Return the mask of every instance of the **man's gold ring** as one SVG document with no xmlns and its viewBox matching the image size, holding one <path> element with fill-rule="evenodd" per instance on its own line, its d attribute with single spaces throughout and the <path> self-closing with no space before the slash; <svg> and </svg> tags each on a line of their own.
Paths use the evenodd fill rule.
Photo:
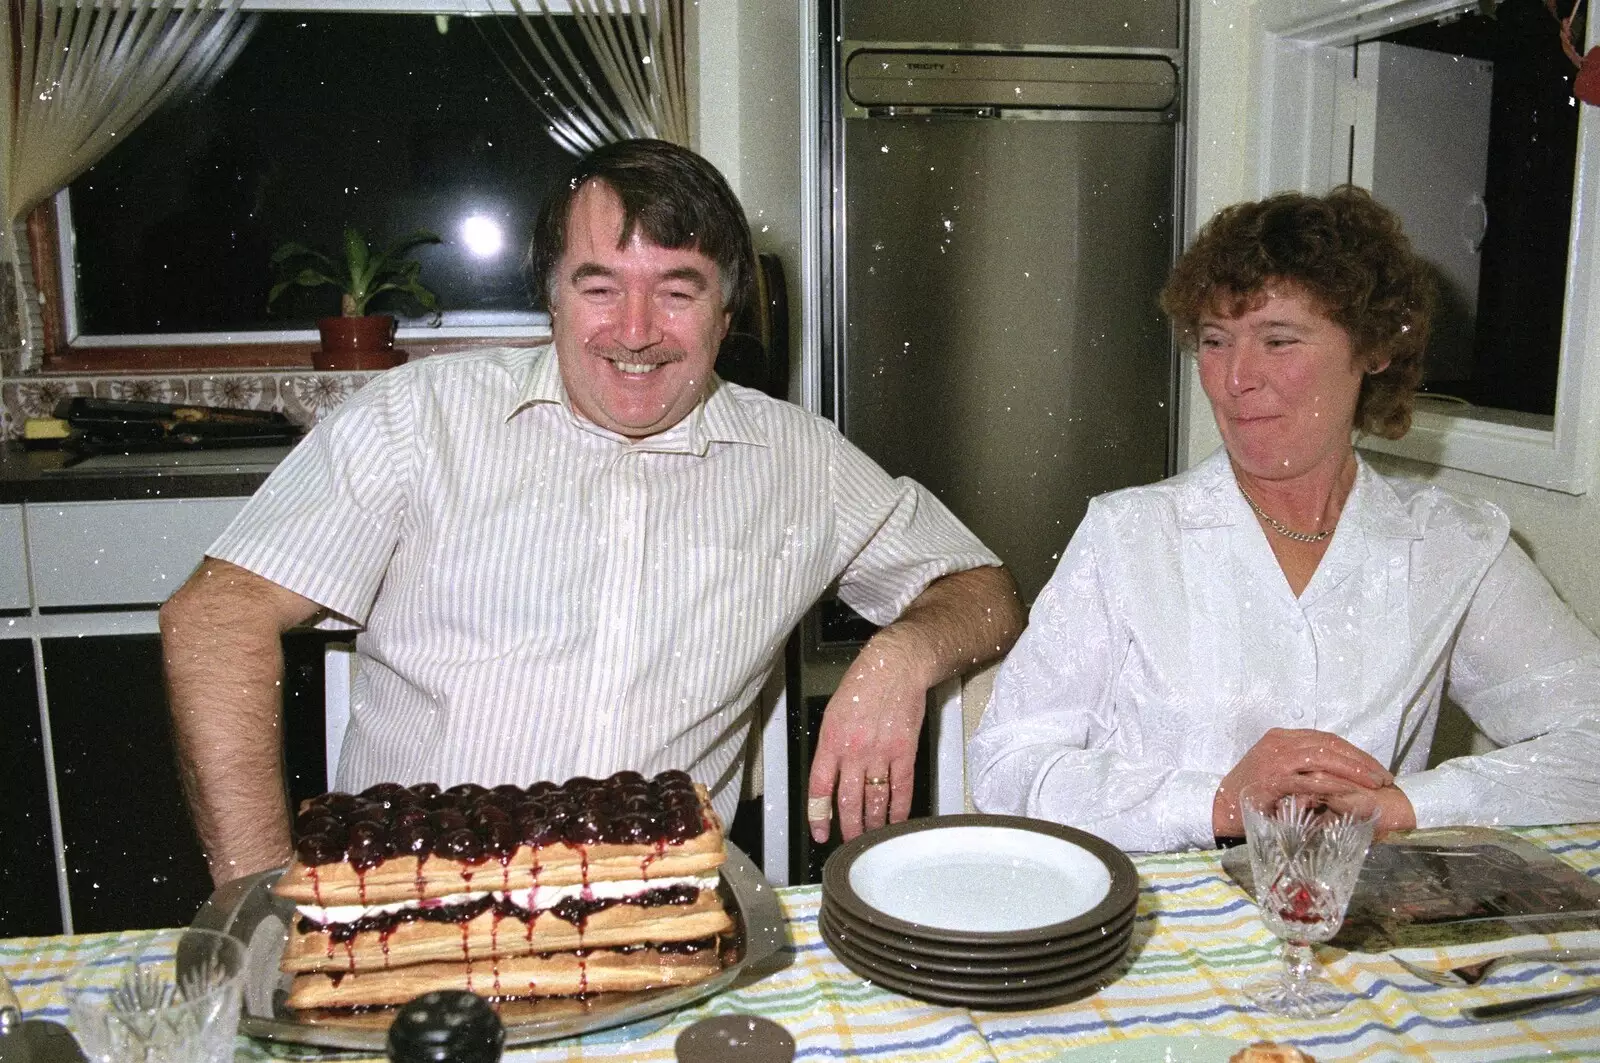
<svg viewBox="0 0 1600 1063">
<path fill-rule="evenodd" d="M 890 782 L 889 776 L 868 776 L 864 778 L 864 783 L 869 786 L 887 786 Z"/>
</svg>

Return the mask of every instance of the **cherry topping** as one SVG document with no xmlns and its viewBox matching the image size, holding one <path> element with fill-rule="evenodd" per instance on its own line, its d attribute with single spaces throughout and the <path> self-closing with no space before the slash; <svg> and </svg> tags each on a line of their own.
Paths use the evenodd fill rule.
<svg viewBox="0 0 1600 1063">
<path fill-rule="evenodd" d="M 475 833 L 463 827 L 441 835 L 436 845 L 435 851 L 440 854 L 467 863 L 476 863 L 482 860 L 484 853 L 483 843 Z"/>
<path fill-rule="evenodd" d="M 323 805 L 331 814 L 341 817 L 348 814 L 360 805 L 360 800 L 352 795 L 339 792 L 326 794 L 322 801 Z"/>
<path fill-rule="evenodd" d="M 604 832 L 604 827 L 607 817 L 590 809 L 585 809 L 566 822 L 564 833 L 566 841 L 579 844 L 590 844 L 600 841 Z"/>
<path fill-rule="evenodd" d="M 512 819 L 511 815 L 502 808 L 489 804 L 484 804 L 475 808 L 470 816 L 470 824 L 476 829 L 486 830 L 494 825 L 511 823 Z"/>
<path fill-rule="evenodd" d="M 563 821 L 545 816 L 534 816 L 520 819 L 518 825 L 521 831 L 521 840 L 528 845 L 537 847 L 552 845 L 564 838 Z"/>
<path fill-rule="evenodd" d="M 361 823 L 369 823 L 381 825 L 386 825 L 390 818 L 387 806 L 381 801 L 364 801 L 346 817 L 347 821 L 353 825 Z"/>
<path fill-rule="evenodd" d="M 388 831 L 383 825 L 367 822 L 359 822 L 351 827 L 347 845 L 348 861 L 359 870 L 371 869 L 384 861 L 392 852 L 392 842 Z"/>
<path fill-rule="evenodd" d="M 692 808 L 677 807 L 668 809 L 663 817 L 663 827 L 668 838 L 675 841 L 681 841 L 698 836 L 705 830 L 698 807 Z"/>
<path fill-rule="evenodd" d="M 324 808 L 320 807 L 311 807 L 302 812 L 296 817 L 295 828 L 295 834 L 300 835 L 319 833 L 339 828 L 339 821 Z"/>
<path fill-rule="evenodd" d="M 611 819 L 605 841 L 621 844 L 642 844 L 651 840 L 651 824 L 648 818 L 637 814 L 623 814 Z"/>
<path fill-rule="evenodd" d="M 668 810 L 683 808 L 698 808 L 700 802 L 698 794 L 692 791 L 675 790 L 663 791 L 660 797 L 661 805 Z"/>
<path fill-rule="evenodd" d="M 487 788 L 475 783 L 462 783 L 446 789 L 445 793 L 454 797 L 469 801 L 474 800 L 487 792 Z"/>
<path fill-rule="evenodd" d="M 424 822 L 398 826 L 394 836 L 396 852 L 407 853 L 421 859 L 425 858 L 432 853 L 438 834 Z"/>
<path fill-rule="evenodd" d="M 487 831 L 486 848 L 490 854 L 504 861 L 510 859 L 522 842 L 521 835 L 517 828 L 509 822 L 493 824 Z"/>
<path fill-rule="evenodd" d="M 297 857 L 304 863 L 311 866 L 317 866 L 342 861 L 345 855 L 345 847 L 342 837 L 325 833 L 303 834 L 296 846 Z"/>
</svg>

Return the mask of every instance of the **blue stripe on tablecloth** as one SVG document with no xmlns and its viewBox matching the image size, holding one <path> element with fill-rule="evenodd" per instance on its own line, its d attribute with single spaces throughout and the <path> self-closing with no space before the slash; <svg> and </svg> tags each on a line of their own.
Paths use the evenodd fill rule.
<svg viewBox="0 0 1600 1063">
<path fill-rule="evenodd" d="M 1219 875 L 1209 874 L 1198 877 L 1179 879 L 1170 884 L 1148 883 L 1140 886 L 1140 892 L 1154 894 L 1184 892 L 1211 884 L 1216 884 L 1228 886 L 1233 885 L 1232 879 Z"/>
<path fill-rule="evenodd" d="M 1107 1024 L 1107 1017 L 1097 1013 L 1086 1016 L 1083 1021 L 1067 1023 L 1044 1023 L 1035 1021 L 1009 1028 L 991 1028 L 984 1034 L 991 1045 L 1005 1040 L 1058 1035 L 1067 1036 L 1104 1030 Z M 1159 1026 L 1168 1022 L 1196 1021 L 1222 1016 L 1239 1010 L 1230 1003 L 1200 1010 L 1144 1011 L 1113 1012 L 1112 1019 L 1119 1029 L 1140 1025 Z"/>
<path fill-rule="evenodd" d="M 1138 919 L 1148 919 L 1159 916 L 1164 919 L 1213 916 L 1228 914 L 1244 909 L 1252 909 L 1256 907 L 1255 901 L 1243 897 L 1222 905 L 1175 909 L 1161 909 L 1139 914 Z"/>
<path fill-rule="evenodd" d="M 1354 1045 L 1364 1036 L 1375 1033 L 1398 1034 L 1410 1034 L 1422 1029 L 1441 1031 L 1464 1029 L 1491 1029 L 1497 1024 L 1478 1022 L 1460 1017 L 1448 1019 L 1435 1019 L 1419 1014 L 1409 1017 L 1398 1025 L 1374 1022 L 1365 1023 L 1351 1031 L 1335 1034 L 1308 1034 L 1296 1037 L 1296 1045 L 1310 1051 L 1315 1048 Z M 1600 998 L 1593 998 L 1585 1003 L 1560 1010 L 1573 1014 L 1584 1014 L 1600 1012 Z"/>
<path fill-rule="evenodd" d="M 1296 1034 L 1296 1045 L 1311 1052 L 1320 1047 L 1351 1046 L 1374 1034 L 1409 1034 L 1421 1029 L 1444 1031 L 1468 1028 L 1487 1028 L 1488 1024 L 1462 1018 L 1434 1019 L 1418 1014 L 1409 1017 L 1398 1025 L 1369 1021 L 1350 1030 L 1334 1034 Z M 1107 1024 L 1104 1016 L 1094 1015 L 1084 1021 L 1068 1023 L 1031 1023 L 1012 1028 L 991 1028 L 985 1035 L 991 1045 L 1004 1041 L 1045 1036 L 1070 1037 L 1103 1030 Z M 1204 1009 L 1132 1012 L 1117 1014 L 1114 1019 L 1119 1029 L 1143 1026 L 1158 1028 L 1165 1024 L 1212 1019 L 1235 1012 L 1251 1013 L 1257 1010 L 1226 1004 Z M 1573 1014 L 1600 1013 L 1600 997 L 1563 1010 Z"/>
<path fill-rule="evenodd" d="M 971 1021 L 960 1023 L 938 1035 L 924 1038 L 899 1040 L 868 1045 L 857 1043 L 849 1047 L 817 1046 L 798 1049 L 794 1059 L 813 1058 L 857 1058 L 892 1055 L 901 1052 L 938 1048 L 947 1045 L 961 1036 L 972 1034 L 983 1037 Z"/>
</svg>

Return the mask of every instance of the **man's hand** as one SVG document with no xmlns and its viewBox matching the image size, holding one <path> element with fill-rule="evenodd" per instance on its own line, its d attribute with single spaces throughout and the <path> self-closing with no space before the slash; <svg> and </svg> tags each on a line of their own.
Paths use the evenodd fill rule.
<svg viewBox="0 0 1600 1063">
<path fill-rule="evenodd" d="M 823 815 L 810 817 L 814 840 L 824 842 L 829 835 L 828 795 L 835 793 L 842 835 L 848 841 L 866 830 L 904 820 L 909 815 L 916 753 L 929 689 L 918 681 L 913 663 L 894 646 L 869 643 L 850 668 L 826 707 L 808 785 L 812 801 Z"/>
<path fill-rule="evenodd" d="M 852 665 L 826 708 L 809 778 L 807 816 L 815 842 L 827 841 L 835 794 L 843 839 L 849 840 L 868 829 L 903 820 L 909 815 L 916 751 L 930 688 L 995 659 L 1010 649 L 1026 620 L 1011 576 L 1003 568 L 985 567 L 951 574 L 929 584 L 894 623 L 874 634 Z"/>
<path fill-rule="evenodd" d="M 1256 743 L 1221 781 L 1213 801 L 1213 830 L 1216 837 L 1239 837 L 1244 833 L 1237 796 L 1245 786 L 1257 782 L 1277 787 L 1284 793 L 1306 792 L 1324 795 L 1345 794 L 1355 790 L 1376 790 L 1393 786 L 1393 776 L 1381 763 L 1357 746 L 1332 733 L 1310 729 L 1271 729 Z"/>
</svg>

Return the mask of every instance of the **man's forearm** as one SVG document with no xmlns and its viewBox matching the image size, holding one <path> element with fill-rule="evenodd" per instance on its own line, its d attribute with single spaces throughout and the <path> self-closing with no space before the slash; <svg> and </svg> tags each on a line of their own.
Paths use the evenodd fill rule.
<svg viewBox="0 0 1600 1063">
<path fill-rule="evenodd" d="M 1013 579 L 1004 569 L 991 567 L 959 572 L 932 582 L 903 612 L 898 620 L 874 634 L 851 665 L 825 710 L 808 783 L 808 818 L 814 840 L 825 841 L 830 831 L 830 795 L 834 795 L 843 837 L 847 840 L 864 830 L 907 818 L 910 809 L 917 741 L 930 688 L 1007 653 L 1023 627 L 1024 617 Z"/>
<path fill-rule="evenodd" d="M 211 562 L 161 610 L 165 675 L 183 786 L 216 884 L 283 864 L 291 853 L 282 764 L 281 693 L 283 674 L 281 632 L 289 623 L 234 568 Z"/>
<path fill-rule="evenodd" d="M 867 648 L 893 649 L 899 658 L 913 668 L 928 689 L 946 680 L 968 672 L 1002 656 L 1010 649 L 1025 626 L 1026 615 L 1009 571 L 1000 567 L 981 567 L 947 575 L 928 585 L 895 622 L 875 633 Z"/>
</svg>

